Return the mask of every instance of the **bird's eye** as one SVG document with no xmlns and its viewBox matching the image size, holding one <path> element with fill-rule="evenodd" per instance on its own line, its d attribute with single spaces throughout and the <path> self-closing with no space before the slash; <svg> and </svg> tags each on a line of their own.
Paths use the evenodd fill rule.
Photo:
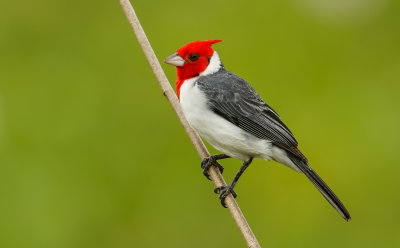
<svg viewBox="0 0 400 248">
<path fill-rule="evenodd" d="M 193 62 L 198 60 L 199 59 L 199 55 L 196 53 L 192 53 L 194 54 L 190 54 L 188 58 L 189 58 L 189 60 Z"/>
</svg>

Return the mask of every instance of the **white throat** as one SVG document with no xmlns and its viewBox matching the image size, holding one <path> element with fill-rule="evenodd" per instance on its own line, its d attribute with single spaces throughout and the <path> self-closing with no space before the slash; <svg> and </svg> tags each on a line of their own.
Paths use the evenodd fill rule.
<svg viewBox="0 0 400 248">
<path fill-rule="evenodd" d="M 204 76 L 208 75 L 213 74 L 220 70 L 221 66 L 221 62 L 218 54 L 215 50 L 210 60 L 210 62 L 206 69 L 201 73 L 200 72 L 199 76 Z"/>
</svg>

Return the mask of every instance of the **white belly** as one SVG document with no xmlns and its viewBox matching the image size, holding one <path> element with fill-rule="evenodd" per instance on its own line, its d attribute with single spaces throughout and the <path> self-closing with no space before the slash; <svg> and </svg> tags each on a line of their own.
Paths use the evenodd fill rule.
<svg viewBox="0 0 400 248">
<path fill-rule="evenodd" d="M 213 112 L 208 108 L 205 97 L 195 84 L 196 78 L 192 78 L 184 82 L 180 90 L 180 102 L 184 113 L 191 126 L 198 132 L 200 136 L 218 150 L 230 156 L 244 161 L 249 159 L 250 157 L 261 158 L 269 161 L 273 155 L 272 145 L 269 141 L 256 138 L 256 137 L 246 132 Z"/>
</svg>

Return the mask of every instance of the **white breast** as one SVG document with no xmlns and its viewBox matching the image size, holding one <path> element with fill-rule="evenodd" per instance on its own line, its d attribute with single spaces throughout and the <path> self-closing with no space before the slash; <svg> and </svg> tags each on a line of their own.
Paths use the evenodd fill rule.
<svg viewBox="0 0 400 248">
<path fill-rule="evenodd" d="M 180 102 L 184 113 L 191 126 L 198 132 L 200 136 L 208 142 L 218 150 L 232 157 L 239 159 L 243 161 L 247 160 L 251 157 L 258 157 L 266 160 L 270 160 L 272 155 L 271 144 L 269 141 L 259 139 L 248 133 L 211 111 L 208 106 L 206 97 L 196 85 L 197 77 L 185 81 L 181 87 L 180 92 Z"/>
</svg>

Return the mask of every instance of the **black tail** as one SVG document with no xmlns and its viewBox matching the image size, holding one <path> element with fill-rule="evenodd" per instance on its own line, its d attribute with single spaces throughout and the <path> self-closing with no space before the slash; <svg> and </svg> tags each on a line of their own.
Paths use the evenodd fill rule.
<svg viewBox="0 0 400 248">
<path fill-rule="evenodd" d="M 288 153 L 289 157 L 292 162 L 298 166 L 298 167 L 308 178 L 316 187 L 327 200 L 339 213 L 346 221 L 350 220 L 351 218 L 350 214 L 342 203 L 334 193 L 327 185 L 310 166 L 299 158 L 289 152 Z"/>
</svg>

